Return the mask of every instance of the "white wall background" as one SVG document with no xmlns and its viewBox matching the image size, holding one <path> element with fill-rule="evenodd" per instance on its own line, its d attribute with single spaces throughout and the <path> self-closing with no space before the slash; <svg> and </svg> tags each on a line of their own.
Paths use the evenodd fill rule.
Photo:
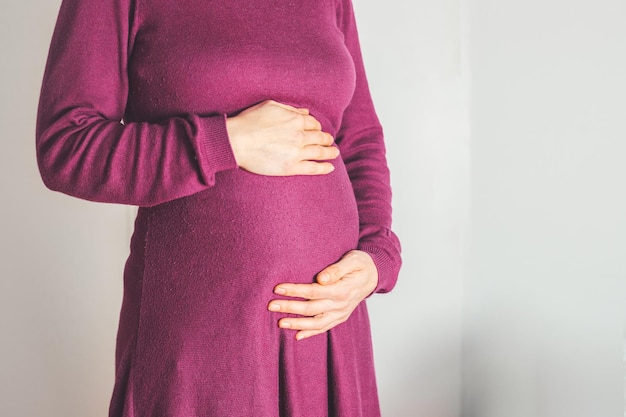
<svg viewBox="0 0 626 417">
<path fill-rule="evenodd" d="M 626 292 L 626 10 L 626 2 L 619 0 L 586 1 L 582 0 L 469 0 L 471 75 L 472 170 L 471 175 L 471 266 L 465 288 L 465 385 L 467 395 L 464 417 L 566 417 L 621 416 L 624 412 L 622 352 L 623 309 Z"/>
<path fill-rule="evenodd" d="M 621 415 L 623 375 L 621 349 L 626 253 L 626 163 L 626 78 L 626 9 L 620 0 L 526 0 L 456 0 L 393 2 L 355 0 L 362 45 L 375 102 L 386 132 L 394 192 L 395 228 L 403 241 L 405 265 L 394 293 L 370 299 L 382 407 L 386 417 L 564 417 Z M 46 190 L 40 181 L 34 157 L 34 123 L 41 76 L 60 0 L 4 0 L 0 5 L 0 95 L 0 124 L 4 151 L 0 153 L 0 335 L 0 415 L 15 417 L 105 416 L 113 381 L 113 351 L 132 213 L 131 208 L 84 202 Z"/>
</svg>

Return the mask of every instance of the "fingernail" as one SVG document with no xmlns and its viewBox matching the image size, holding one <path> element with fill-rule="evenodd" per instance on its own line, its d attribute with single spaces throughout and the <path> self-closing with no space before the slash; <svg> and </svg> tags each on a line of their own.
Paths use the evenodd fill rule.
<svg viewBox="0 0 626 417">
<path fill-rule="evenodd" d="M 296 334 L 296 340 L 299 341 L 304 339 L 305 337 L 299 334 Z"/>
<path fill-rule="evenodd" d="M 285 289 L 281 287 L 276 287 L 278 288 L 275 288 L 274 292 L 277 294 L 282 295 L 286 294 L 286 290 Z"/>
<path fill-rule="evenodd" d="M 321 283 L 325 283 L 329 281 L 330 279 L 330 275 L 327 273 L 322 273 L 319 278 Z"/>
<path fill-rule="evenodd" d="M 281 321 L 280 320 L 279 325 L 282 328 L 291 328 L 291 324 L 289 322 Z"/>
<path fill-rule="evenodd" d="M 280 311 L 281 308 L 279 304 L 275 303 L 271 303 L 268 308 L 269 308 L 270 311 Z"/>
</svg>

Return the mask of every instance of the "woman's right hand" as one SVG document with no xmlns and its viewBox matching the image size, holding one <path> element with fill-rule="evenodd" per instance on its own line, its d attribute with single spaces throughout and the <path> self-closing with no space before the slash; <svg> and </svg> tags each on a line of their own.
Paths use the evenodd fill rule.
<svg viewBox="0 0 626 417">
<path fill-rule="evenodd" d="M 308 113 L 307 109 L 297 108 L 271 100 L 268 100 L 246 109 L 236 116 L 227 119 L 227 130 L 235 158 L 239 167 L 255 174 L 272 176 L 311 175 L 328 174 L 334 170 L 333 164 L 326 162 L 339 156 L 339 149 L 332 145 L 334 140 L 331 135 L 322 131 L 320 122 Z"/>
</svg>

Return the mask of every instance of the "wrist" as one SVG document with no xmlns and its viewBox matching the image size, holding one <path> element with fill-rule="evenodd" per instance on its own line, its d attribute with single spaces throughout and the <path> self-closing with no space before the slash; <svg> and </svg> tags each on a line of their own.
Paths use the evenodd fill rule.
<svg viewBox="0 0 626 417">
<path fill-rule="evenodd" d="M 226 124 L 226 129 L 231 148 L 236 162 L 239 167 L 242 167 L 242 151 L 240 147 L 240 121 L 236 116 L 231 117 L 227 117 L 225 122 Z"/>
<path fill-rule="evenodd" d="M 362 258 L 363 269 L 368 270 L 368 279 L 366 287 L 367 292 L 367 296 L 371 295 L 375 291 L 378 286 L 379 276 L 378 269 L 372 256 L 368 252 L 361 250 L 352 250 L 356 253 Z"/>
</svg>

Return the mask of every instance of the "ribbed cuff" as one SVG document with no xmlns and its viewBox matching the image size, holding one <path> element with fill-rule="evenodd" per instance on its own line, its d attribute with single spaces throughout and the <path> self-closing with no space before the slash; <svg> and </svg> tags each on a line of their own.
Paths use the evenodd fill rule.
<svg viewBox="0 0 626 417">
<path fill-rule="evenodd" d="M 370 296 L 375 293 L 386 293 L 391 291 L 395 287 L 398 277 L 401 262 L 399 259 L 395 259 L 385 250 L 379 246 L 369 242 L 364 242 L 358 244 L 357 249 L 368 253 L 371 257 L 377 269 L 378 275 L 378 282 L 376 287 Z"/>
<path fill-rule="evenodd" d="M 226 114 L 212 116 L 198 117 L 197 122 L 198 131 L 197 134 L 197 147 L 196 145 L 197 158 L 203 177 L 207 185 L 214 185 L 215 181 L 215 174 L 220 171 L 239 168 L 236 161 L 231 145 L 226 127 Z"/>
</svg>

